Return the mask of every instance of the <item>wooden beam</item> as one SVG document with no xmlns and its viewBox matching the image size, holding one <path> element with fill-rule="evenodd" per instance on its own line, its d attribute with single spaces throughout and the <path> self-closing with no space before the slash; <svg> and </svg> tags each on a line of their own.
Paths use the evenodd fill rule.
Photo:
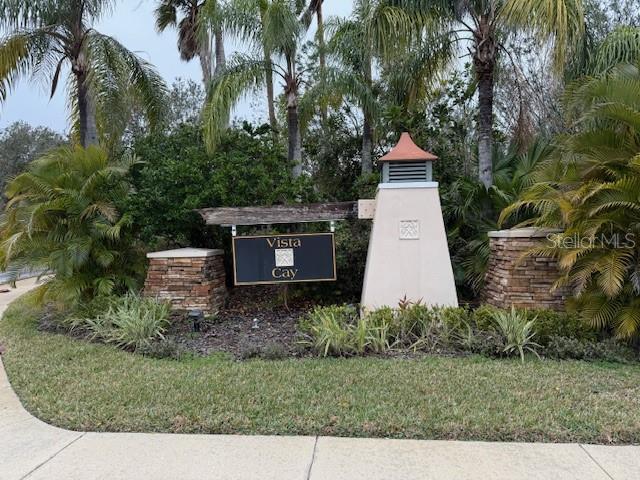
<svg viewBox="0 0 640 480">
<path fill-rule="evenodd" d="M 207 224 L 228 226 L 233 225 L 257 225 L 316 222 L 340 220 L 358 217 L 358 202 L 350 202 L 283 205 L 264 207 L 226 207 L 201 209 L 197 210 Z"/>
</svg>

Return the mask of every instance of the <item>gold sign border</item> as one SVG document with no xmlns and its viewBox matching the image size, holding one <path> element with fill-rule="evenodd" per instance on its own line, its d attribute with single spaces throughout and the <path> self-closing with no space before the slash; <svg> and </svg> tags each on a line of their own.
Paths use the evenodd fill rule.
<svg viewBox="0 0 640 480">
<path fill-rule="evenodd" d="M 336 253 L 335 242 L 335 234 L 332 232 L 321 232 L 317 233 L 286 234 L 266 235 L 240 236 L 232 237 L 232 252 L 233 262 L 234 286 L 267 285 L 272 285 L 294 283 L 324 282 L 337 281 Z M 265 238 L 263 239 L 279 237 L 323 236 L 329 235 L 332 239 L 333 261 L 333 278 L 329 279 L 328 278 L 299 280 L 269 281 L 251 282 L 237 282 L 237 268 L 235 243 L 237 239 L 256 239 Z"/>
</svg>

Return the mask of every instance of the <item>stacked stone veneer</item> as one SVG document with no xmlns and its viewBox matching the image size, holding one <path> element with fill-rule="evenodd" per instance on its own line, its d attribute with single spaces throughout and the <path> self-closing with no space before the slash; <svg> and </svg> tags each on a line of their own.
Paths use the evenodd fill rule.
<svg viewBox="0 0 640 480">
<path fill-rule="evenodd" d="M 525 255 L 528 251 L 544 242 L 548 234 L 554 233 L 550 230 L 532 229 L 513 229 L 489 232 L 490 246 L 490 258 L 484 286 L 483 299 L 488 304 L 503 308 L 510 308 L 512 304 L 517 307 L 534 308 L 547 308 L 555 310 L 564 310 L 566 300 L 570 295 L 569 288 L 560 288 L 552 290 L 553 285 L 559 276 L 558 262 L 553 258 L 538 256 L 534 257 Z"/>
<path fill-rule="evenodd" d="M 148 253 L 149 265 L 144 292 L 146 296 L 170 301 L 172 309 L 178 311 L 201 310 L 206 314 L 214 314 L 223 307 L 226 297 L 226 281 L 222 250 L 215 250 L 187 248 L 183 249 Z"/>
</svg>

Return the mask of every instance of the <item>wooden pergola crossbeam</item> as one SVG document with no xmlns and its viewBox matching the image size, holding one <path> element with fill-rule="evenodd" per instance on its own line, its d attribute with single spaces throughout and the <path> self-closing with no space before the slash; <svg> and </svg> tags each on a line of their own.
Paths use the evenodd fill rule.
<svg viewBox="0 0 640 480">
<path fill-rule="evenodd" d="M 352 218 L 358 218 L 358 201 L 344 202 L 288 205 L 279 205 L 264 207 L 226 207 L 198 209 L 198 213 L 202 216 L 206 224 L 211 225 L 229 226 L 242 225 L 262 225 L 318 222 L 342 220 Z"/>
</svg>

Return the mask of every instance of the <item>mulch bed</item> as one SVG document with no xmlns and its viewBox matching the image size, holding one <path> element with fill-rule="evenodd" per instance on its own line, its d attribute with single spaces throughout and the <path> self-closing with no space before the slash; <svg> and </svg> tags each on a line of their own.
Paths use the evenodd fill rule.
<svg viewBox="0 0 640 480">
<path fill-rule="evenodd" d="M 185 349 L 199 355 L 209 355 L 216 352 L 226 352 L 240 359 L 255 357 L 269 357 L 276 358 L 309 355 L 299 345 L 300 336 L 297 326 L 300 319 L 316 304 L 306 299 L 288 299 L 288 309 L 284 304 L 281 286 L 249 286 L 235 288 L 231 291 L 227 306 L 213 319 L 205 321 L 200 327 L 200 332 L 194 332 L 191 321 L 183 316 L 175 318 L 169 337 Z"/>
</svg>

